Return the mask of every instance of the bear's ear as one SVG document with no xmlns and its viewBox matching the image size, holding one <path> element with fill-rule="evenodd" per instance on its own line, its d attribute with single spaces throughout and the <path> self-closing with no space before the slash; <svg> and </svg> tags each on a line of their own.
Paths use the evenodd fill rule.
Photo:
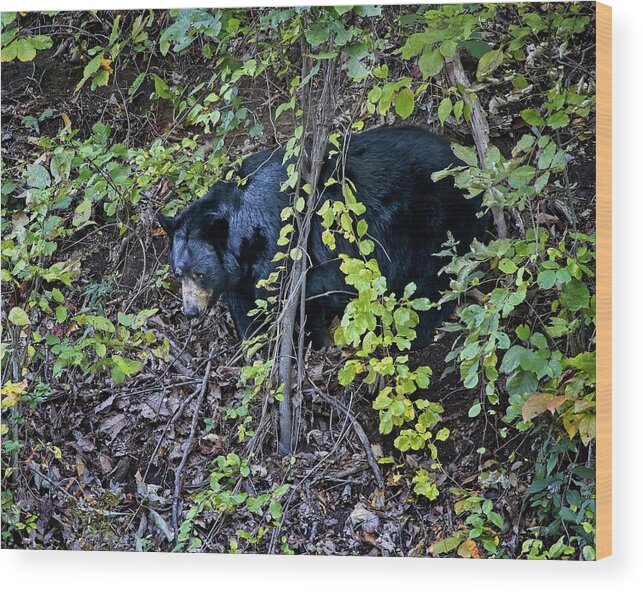
<svg viewBox="0 0 643 592">
<path fill-rule="evenodd" d="M 177 225 L 177 219 L 158 213 L 158 220 L 160 225 L 169 237 L 172 237 L 175 232 Z"/>
<path fill-rule="evenodd" d="M 224 249 L 227 244 L 229 233 L 229 224 L 227 219 L 214 216 L 208 216 L 206 219 L 206 235 L 210 243 L 217 248 Z"/>
</svg>

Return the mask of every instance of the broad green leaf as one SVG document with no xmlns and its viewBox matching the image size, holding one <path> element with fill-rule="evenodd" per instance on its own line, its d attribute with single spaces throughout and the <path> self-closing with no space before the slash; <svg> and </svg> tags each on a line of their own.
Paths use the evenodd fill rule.
<svg viewBox="0 0 643 592">
<path fill-rule="evenodd" d="M 31 45 L 37 50 L 42 50 L 51 48 L 53 43 L 51 37 L 44 35 L 37 35 L 29 37 Z"/>
<path fill-rule="evenodd" d="M 489 44 L 483 41 L 475 39 L 470 39 L 462 42 L 460 46 L 468 52 L 472 57 L 480 59 L 480 58 L 491 50 L 491 48 Z"/>
<path fill-rule="evenodd" d="M 571 281 L 563 286 L 561 291 L 560 298 L 562 305 L 570 311 L 577 311 L 589 306 L 590 293 L 588 287 L 581 281 L 573 278 Z"/>
<path fill-rule="evenodd" d="M 444 59 L 441 53 L 436 50 L 431 50 L 423 53 L 418 63 L 420 70 L 425 78 L 437 75 L 441 70 L 444 63 Z"/>
<path fill-rule="evenodd" d="M 445 121 L 451 113 L 453 107 L 450 98 L 446 97 L 440 102 L 438 109 L 438 119 L 443 126 Z"/>
<path fill-rule="evenodd" d="M 68 313 L 67 309 L 64 306 L 60 305 L 62 306 L 58 306 L 55 310 L 55 315 L 57 320 L 60 324 L 62 323 L 67 319 Z"/>
<path fill-rule="evenodd" d="M 18 307 L 13 307 L 10 311 L 8 317 L 9 321 L 18 326 L 25 326 L 31 324 L 31 322 L 26 312 L 22 308 Z"/>
<path fill-rule="evenodd" d="M 45 189 L 51 185 L 51 178 L 49 173 L 45 167 L 40 164 L 31 164 L 27 166 L 27 182 L 29 186 L 39 189 Z"/>
<path fill-rule="evenodd" d="M 463 161 L 465 163 L 470 166 L 477 167 L 478 165 L 478 160 L 477 155 L 475 149 L 471 147 L 467 147 L 460 145 L 456 143 L 452 143 L 451 146 L 452 150 L 456 157 Z"/>
<path fill-rule="evenodd" d="M 462 540 L 462 536 L 454 536 L 442 539 L 435 542 L 429 547 L 429 551 L 434 555 L 439 555 L 448 553 L 454 550 L 460 544 Z"/>
<path fill-rule="evenodd" d="M 320 45 L 324 43 L 328 40 L 330 33 L 329 27 L 324 24 L 321 23 L 317 24 L 311 29 L 305 32 L 305 38 L 311 45 L 316 46 Z"/>
<path fill-rule="evenodd" d="M 135 320 L 135 315 L 131 314 L 125 314 L 119 311 L 117 314 L 117 319 L 119 323 L 120 324 L 126 327 L 131 327 Z"/>
<path fill-rule="evenodd" d="M 477 80 L 482 80 L 496 69 L 502 64 L 504 57 L 502 50 L 492 50 L 483 55 L 479 60 L 476 74 Z"/>
<path fill-rule="evenodd" d="M 347 67 L 348 73 L 351 78 L 355 80 L 361 79 L 365 77 L 369 74 L 369 70 L 364 66 L 360 60 L 352 56 L 351 56 L 347 63 Z"/>
<path fill-rule="evenodd" d="M 2 62 L 9 62 L 13 61 L 16 57 L 17 53 L 18 45 L 17 41 L 13 41 L 4 47 L 2 47 L 0 54 Z"/>
<path fill-rule="evenodd" d="M 556 282 L 556 270 L 543 270 L 539 272 L 537 280 L 539 285 L 542 289 L 547 290 L 552 288 Z"/>
<path fill-rule="evenodd" d="M 31 42 L 30 38 L 21 38 L 16 41 L 16 57 L 22 62 L 28 62 L 34 59 L 36 55 L 36 50 Z"/>
<path fill-rule="evenodd" d="M 402 119 L 406 119 L 413 113 L 414 107 L 414 95 L 412 90 L 408 88 L 404 88 L 398 93 L 395 99 L 395 111 Z"/>
<path fill-rule="evenodd" d="M 171 99 L 172 97 L 171 93 L 167 84 L 160 76 L 154 74 L 154 79 L 155 91 L 158 96 L 163 99 Z"/>
<path fill-rule="evenodd" d="M 550 128 L 555 129 L 563 128 L 569 124 L 570 120 L 569 116 L 563 111 L 559 111 L 554 113 L 547 118 L 547 124 Z"/>
<path fill-rule="evenodd" d="M 481 410 L 481 402 L 477 402 L 472 405 L 468 412 L 468 416 L 471 418 L 475 418 L 476 417 L 480 414 Z"/>
<path fill-rule="evenodd" d="M 520 114 L 523 120 L 530 125 L 539 126 L 544 126 L 545 122 L 539 112 L 535 109 L 525 109 L 520 112 Z"/>
<path fill-rule="evenodd" d="M 86 80 L 93 74 L 99 70 L 101 63 L 101 61 L 104 57 L 103 53 L 98 53 L 85 67 L 83 72 L 83 76 Z"/>
<path fill-rule="evenodd" d="M 500 372 L 509 373 L 516 369 L 519 366 L 522 353 L 525 349 L 524 347 L 518 345 L 514 345 L 505 352 L 500 368 Z"/>
<path fill-rule="evenodd" d="M 503 273 L 508 274 L 512 274 L 516 272 L 518 268 L 516 264 L 515 264 L 513 260 L 506 258 L 504 258 L 499 262 L 498 267 Z"/>
</svg>

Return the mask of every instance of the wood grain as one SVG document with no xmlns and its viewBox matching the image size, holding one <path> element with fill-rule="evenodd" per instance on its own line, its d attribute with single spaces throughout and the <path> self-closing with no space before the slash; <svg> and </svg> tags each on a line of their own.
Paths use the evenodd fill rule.
<svg viewBox="0 0 643 592">
<path fill-rule="evenodd" d="M 596 460 L 597 512 L 596 552 L 598 560 L 611 555 L 612 551 L 612 328 L 612 246 L 611 242 L 612 224 L 612 85 L 612 7 L 597 2 L 596 50 L 597 54 L 596 76 L 597 82 L 597 130 L 596 147 L 597 215 L 597 410 Z"/>
</svg>

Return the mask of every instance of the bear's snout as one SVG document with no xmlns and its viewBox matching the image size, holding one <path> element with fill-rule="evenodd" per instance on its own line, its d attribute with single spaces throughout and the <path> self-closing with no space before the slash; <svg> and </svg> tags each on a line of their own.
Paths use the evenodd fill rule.
<svg viewBox="0 0 643 592">
<path fill-rule="evenodd" d="M 207 310 L 211 297 L 211 293 L 197 284 L 192 278 L 187 278 L 182 281 L 183 311 L 188 320 L 198 317 Z"/>
<path fill-rule="evenodd" d="M 184 305 L 183 309 L 185 315 L 188 319 L 192 319 L 195 318 L 199 316 L 199 311 L 196 305 L 192 304 Z"/>
</svg>

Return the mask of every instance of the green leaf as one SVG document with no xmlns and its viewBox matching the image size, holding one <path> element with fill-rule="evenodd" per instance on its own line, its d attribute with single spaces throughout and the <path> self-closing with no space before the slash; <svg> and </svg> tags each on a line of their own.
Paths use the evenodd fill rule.
<svg viewBox="0 0 643 592">
<path fill-rule="evenodd" d="M 471 418 L 475 418 L 476 417 L 480 414 L 481 410 L 481 403 L 479 402 L 475 402 L 469 410 L 467 415 Z"/>
<path fill-rule="evenodd" d="M 330 32 L 330 28 L 322 23 L 317 24 L 311 29 L 305 32 L 305 38 L 311 45 L 316 46 L 320 45 L 324 43 L 328 40 Z"/>
<path fill-rule="evenodd" d="M 561 302 L 564 307 L 571 311 L 577 311 L 589 306 L 590 293 L 588 288 L 581 280 L 573 279 L 562 287 L 560 298 Z"/>
<path fill-rule="evenodd" d="M 491 50 L 491 48 L 489 44 L 483 41 L 475 39 L 470 39 L 460 43 L 460 47 L 466 50 L 472 57 L 480 59 L 480 58 Z"/>
<path fill-rule="evenodd" d="M 438 119 L 443 126 L 445 121 L 451 113 L 453 107 L 450 98 L 446 97 L 440 103 L 438 110 Z"/>
<path fill-rule="evenodd" d="M 586 373 L 591 381 L 595 381 L 596 377 L 596 352 L 584 352 L 566 360 L 566 364 Z"/>
<path fill-rule="evenodd" d="M 520 112 L 521 117 L 527 124 L 537 126 L 544 126 L 545 122 L 539 112 L 535 109 L 525 109 Z"/>
<path fill-rule="evenodd" d="M 17 12 L 1 12 L 0 15 L 0 21 L 3 27 L 7 26 L 16 20 L 17 16 Z"/>
<path fill-rule="evenodd" d="M 61 324 L 67 319 L 68 313 L 67 309 L 64 306 L 60 305 L 62 306 L 58 306 L 55 310 L 55 315 L 57 320 L 59 324 Z"/>
<path fill-rule="evenodd" d="M 125 314 L 119 311 L 117 314 L 117 319 L 119 323 L 120 324 L 126 327 L 131 327 L 134 322 L 136 317 L 132 314 Z"/>
<path fill-rule="evenodd" d="M 31 322 L 26 312 L 22 308 L 18 307 L 13 307 L 10 311 L 8 317 L 9 321 L 18 326 L 25 326 L 31 324 Z"/>
<path fill-rule="evenodd" d="M 457 47 L 457 41 L 451 39 L 447 39 L 441 44 L 440 49 L 440 53 L 446 58 L 452 58 L 455 54 Z"/>
<path fill-rule="evenodd" d="M 172 97 L 171 93 L 167 84 L 159 75 L 153 74 L 154 78 L 155 91 L 158 96 L 163 99 L 171 99 Z"/>
<path fill-rule="evenodd" d="M 86 80 L 93 74 L 97 72 L 100 68 L 101 62 L 104 56 L 103 53 L 98 53 L 85 67 L 83 72 L 83 76 Z"/>
<path fill-rule="evenodd" d="M 9 62 L 13 61 L 16 57 L 17 53 L 18 45 L 17 41 L 13 41 L 4 47 L 3 46 L 0 54 L 2 62 Z"/>
<path fill-rule="evenodd" d="M 29 38 L 32 46 L 34 48 L 37 50 L 42 50 L 51 48 L 53 43 L 51 37 L 44 35 L 36 35 Z"/>
<path fill-rule="evenodd" d="M 347 68 L 349 76 L 356 81 L 365 77 L 369 74 L 369 70 L 364 66 L 360 60 L 353 56 L 351 56 L 347 63 Z"/>
<path fill-rule="evenodd" d="M 544 270 L 539 272 L 537 279 L 539 285 L 542 289 L 547 290 L 552 288 L 556 282 L 556 270 Z"/>
<path fill-rule="evenodd" d="M 444 62 L 444 58 L 440 52 L 436 50 L 431 50 L 423 53 L 419 61 L 419 68 L 425 78 L 437 75 L 442 69 Z"/>
<path fill-rule="evenodd" d="M 112 372 L 112 377 L 117 384 L 123 381 L 125 377 L 132 376 L 136 374 L 142 370 L 143 365 L 140 361 L 124 358 L 118 355 L 114 355 L 111 359 L 113 363 Z"/>
<path fill-rule="evenodd" d="M 477 79 L 481 80 L 490 74 L 502 64 L 504 57 L 502 50 L 498 49 L 486 53 L 479 59 L 476 75 Z"/>
<path fill-rule="evenodd" d="M 412 90 L 408 88 L 404 88 L 398 93 L 395 100 L 395 110 L 398 116 L 404 119 L 408 118 L 413 112 L 414 108 L 414 95 Z"/>
<path fill-rule="evenodd" d="M 103 86 L 107 85 L 109 78 L 109 73 L 107 70 L 101 69 L 95 76 L 92 81 L 92 89 Z"/>
<path fill-rule="evenodd" d="M 505 352 L 500 368 L 500 372 L 509 373 L 516 369 L 519 366 L 522 353 L 525 349 L 524 347 L 518 345 L 514 345 Z"/>
<path fill-rule="evenodd" d="M 515 331 L 518 338 L 524 341 L 526 341 L 529 337 L 531 333 L 529 326 L 522 324 L 517 327 Z"/>
<path fill-rule="evenodd" d="M 27 182 L 29 186 L 39 189 L 45 189 L 51 185 L 51 180 L 50 175 L 46 168 L 40 164 L 31 164 L 27 166 Z"/>
<path fill-rule="evenodd" d="M 460 145 L 456 143 L 452 143 L 451 146 L 452 150 L 456 157 L 468 165 L 474 167 L 478 167 L 478 160 L 477 155 L 475 149 L 471 147 L 467 147 Z"/>
<path fill-rule="evenodd" d="M 508 274 L 512 274 L 516 272 L 518 268 L 516 264 L 515 264 L 513 260 L 506 258 L 504 258 L 499 262 L 498 267 L 503 273 Z"/>
<path fill-rule="evenodd" d="M 16 57 L 22 62 L 28 62 L 34 59 L 36 55 L 36 50 L 31 42 L 30 38 L 21 38 L 16 41 Z"/>
<path fill-rule="evenodd" d="M 569 116 L 563 111 L 559 111 L 554 113 L 547 118 L 547 124 L 550 128 L 554 129 L 558 129 L 566 126 L 569 124 L 570 120 Z"/>
<path fill-rule="evenodd" d="M 454 536 L 439 540 L 433 543 L 429 548 L 430 552 L 434 555 L 439 555 L 448 553 L 456 549 L 462 540 L 462 536 Z"/>
</svg>

